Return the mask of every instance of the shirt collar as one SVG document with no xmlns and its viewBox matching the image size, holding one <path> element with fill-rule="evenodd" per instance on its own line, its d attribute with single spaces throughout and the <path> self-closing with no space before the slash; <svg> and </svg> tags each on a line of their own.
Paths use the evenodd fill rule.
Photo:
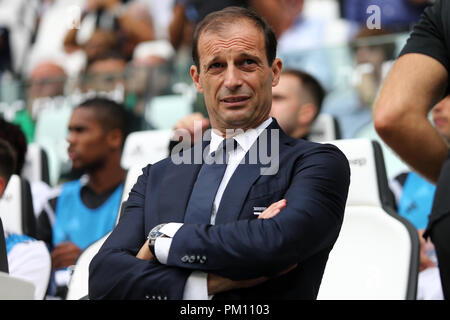
<svg viewBox="0 0 450 320">
<path fill-rule="evenodd" d="M 258 127 L 250 129 L 244 132 L 238 134 L 233 137 L 241 148 L 246 152 L 247 152 L 256 140 L 263 130 L 269 126 L 273 120 L 270 116 L 268 119 L 261 123 Z M 216 150 L 224 139 L 222 136 L 215 133 L 214 130 L 211 130 L 210 153 Z"/>
</svg>

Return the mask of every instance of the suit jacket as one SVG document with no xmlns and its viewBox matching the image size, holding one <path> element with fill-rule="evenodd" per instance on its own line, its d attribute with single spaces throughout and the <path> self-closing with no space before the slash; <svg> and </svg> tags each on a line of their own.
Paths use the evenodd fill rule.
<svg viewBox="0 0 450 320">
<path fill-rule="evenodd" d="M 272 146 L 271 133 L 279 129 L 279 169 L 275 175 L 260 174 L 264 164 L 259 157 L 256 164 L 247 163 L 238 165 L 225 190 L 217 213 L 215 225 L 197 224 L 184 224 L 173 237 L 166 266 L 157 262 L 139 260 L 135 256 L 145 241 L 150 230 L 159 223 L 182 222 L 192 189 L 201 166 L 200 164 L 175 164 L 168 158 L 144 168 L 129 196 L 124 213 L 115 229 L 90 264 L 89 295 L 91 299 L 182 299 L 185 281 L 192 271 L 197 270 L 216 274 L 235 280 L 249 279 L 264 276 L 271 276 L 270 280 L 252 288 L 235 290 L 215 295 L 215 299 L 315 299 L 317 295 L 328 256 L 338 236 L 342 224 L 350 177 L 349 161 L 335 145 L 315 143 L 291 138 L 282 131 L 274 119 L 267 129 L 269 150 Z M 255 212 L 283 198 L 287 199 L 287 207 L 272 219 L 257 219 Z M 299 264 L 295 269 L 282 276 L 275 276 L 293 264 Z M 254 146 L 262 139 L 260 135 Z"/>
</svg>

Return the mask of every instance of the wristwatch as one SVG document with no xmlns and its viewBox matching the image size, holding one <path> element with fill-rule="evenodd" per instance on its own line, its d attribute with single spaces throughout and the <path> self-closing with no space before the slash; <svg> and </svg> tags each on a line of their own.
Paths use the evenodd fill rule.
<svg viewBox="0 0 450 320">
<path fill-rule="evenodd" d="M 155 226 L 153 229 L 151 229 L 147 237 L 149 241 L 149 247 L 150 251 L 157 261 L 157 259 L 155 253 L 155 248 L 154 250 L 156 239 L 160 237 L 166 237 L 166 235 L 160 231 L 161 228 L 167 224 L 165 223 Z"/>
</svg>

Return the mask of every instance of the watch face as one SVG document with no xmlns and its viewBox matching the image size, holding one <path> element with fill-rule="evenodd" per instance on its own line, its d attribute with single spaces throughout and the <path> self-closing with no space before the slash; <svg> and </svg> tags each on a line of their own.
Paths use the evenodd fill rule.
<svg viewBox="0 0 450 320">
<path fill-rule="evenodd" d="M 153 228 L 149 233 L 148 238 L 149 242 L 148 245 L 151 253 L 155 256 L 154 248 L 155 244 L 157 238 L 164 235 L 163 233 L 159 231 L 165 224 L 160 224 Z"/>
<path fill-rule="evenodd" d="M 149 242 L 155 241 L 157 237 L 161 236 L 163 234 L 159 231 L 164 225 L 165 224 L 161 224 L 153 228 L 150 232 L 148 236 Z"/>
<path fill-rule="evenodd" d="M 152 239 L 156 238 L 159 233 L 159 231 L 155 229 L 152 229 L 149 235 L 149 238 Z"/>
</svg>

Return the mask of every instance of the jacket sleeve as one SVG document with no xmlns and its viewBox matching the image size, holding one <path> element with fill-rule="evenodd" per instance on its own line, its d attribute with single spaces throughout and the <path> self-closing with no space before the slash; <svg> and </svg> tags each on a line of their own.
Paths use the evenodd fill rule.
<svg viewBox="0 0 450 320">
<path fill-rule="evenodd" d="M 245 279 L 276 274 L 289 266 L 307 259 L 320 251 L 333 246 L 341 229 L 350 180 L 350 171 L 348 160 L 337 147 L 329 145 L 320 145 L 297 160 L 291 173 L 289 186 L 284 196 L 287 201 L 287 206 L 275 218 L 267 219 L 239 220 L 235 222 L 216 225 L 184 224 L 173 237 L 167 264 L 171 266 L 194 269 L 213 273 L 236 280 Z M 201 258 L 189 260 L 186 256 L 198 256 Z"/>
<path fill-rule="evenodd" d="M 144 222 L 143 216 L 145 195 L 147 190 L 147 183 L 149 178 L 150 166 L 147 166 L 130 192 L 125 211 L 118 224 L 91 262 L 89 269 L 89 299 L 182 299 L 185 282 L 191 271 L 182 268 L 166 266 L 152 261 L 144 261 L 135 257 L 137 253 L 145 241 Z"/>
</svg>

